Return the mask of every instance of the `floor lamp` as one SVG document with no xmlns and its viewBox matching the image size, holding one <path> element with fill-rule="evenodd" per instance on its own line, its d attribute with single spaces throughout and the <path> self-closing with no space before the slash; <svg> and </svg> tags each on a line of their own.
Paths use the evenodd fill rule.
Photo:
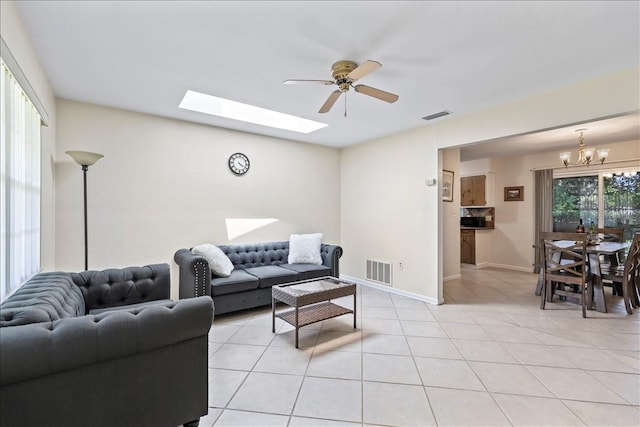
<svg viewBox="0 0 640 427">
<path fill-rule="evenodd" d="M 82 151 L 66 151 L 66 154 L 70 155 L 77 164 L 81 165 L 83 173 L 84 193 L 84 246 L 85 250 L 84 263 L 84 271 L 88 270 L 88 238 L 87 215 L 87 174 L 88 168 L 104 156 L 100 154 Z"/>
</svg>

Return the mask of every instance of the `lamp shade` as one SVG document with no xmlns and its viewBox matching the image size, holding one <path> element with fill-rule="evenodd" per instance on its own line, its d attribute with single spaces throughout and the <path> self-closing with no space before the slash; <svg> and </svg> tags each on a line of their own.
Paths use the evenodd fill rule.
<svg viewBox="0 0 640 427">
<path fill-rule="evenodd" d="M 598 156 L 602 163 L 603 162 L 607 159 L 609 153 L 609 149 L 599 149 L 598 151 L 597 149 Z"/>
<path fill-rule="evenodd" d="M 66 151 L 66 154 L 70 155 L 74 160 L 77 163 L 83 166 L 90 166 L 97 162 L 101 158 L 105 156 L 97 153 L 82 151 Z"/>
</svg>

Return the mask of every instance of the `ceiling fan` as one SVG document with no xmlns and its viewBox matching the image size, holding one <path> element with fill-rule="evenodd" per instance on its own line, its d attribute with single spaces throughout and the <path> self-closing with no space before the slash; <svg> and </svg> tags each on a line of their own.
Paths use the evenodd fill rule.
<svg viewBox="0 0 640 427">
<path fill-rule="evenodd" d="M 285 80 L 284 84 L 314 83 L 326 85 L 337 85 L 338 89 L 331 93 L 320 109 L 318 113 L 327 113 L 333 106 L 342 93 L 345 93 L 352 87 L 357 92 L 391 103 L 395 102 L 399 99 L 398 95 L 368 86 L 360 84 L 354 85 L 353 83 L 365 76 L 381 67 L 380 63 L 372 60 L 368 60 L 359 65 L 353 61 L 347 60 L 342 60 L 333 64 L 331 68 L 333 80 L 303 80 L 295 79 Z M 345 95 L 345 117 L 346 115 L 346 94 Z"/>
</svg>

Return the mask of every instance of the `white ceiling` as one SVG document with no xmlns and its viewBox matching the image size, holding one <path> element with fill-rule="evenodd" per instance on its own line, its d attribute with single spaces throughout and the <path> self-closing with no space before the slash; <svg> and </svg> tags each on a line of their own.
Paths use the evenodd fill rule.
<svg viewBox="0 0 640 427">
<path fill-rule="evenodd" d="M 598 147 L 607 144 L 630 141 L 640 141 L 640 112 L 592 121 L 579 123 L 552 129 L 534 131 L 530 133 L 489 140 L 481 141 L 460 148 L 460 161 L 466 161 L 487 158 L 511 157 L 515 156 L 555 151 L 559 152 L 568 149 L 573 152 L 574 157 L 579 145 L 579 134 L 577 130 L 584 129 L 583 136 L 586 147 Z"/>
<path fill-rule="evenodd" d="M 545 1 L 506 2 L 332 1 L 321 2 L 247 1 L 178 1 L 20 1 L 17 5 L 57 97 L 152 114 L 260 134 L 337 147 L 342 147 L 429 124 L 420 118 L 446 109 L 456 114 L 464 114 L 631 67 L 640 65 L 640 1 L 549 2 Z M 178 104 L 188 89 L 230 99 L 330 124 L 325 128 L 307 135 L 262 127 L 178 109 Z M 358 82 L 400 95 L 399 101 L 392 105 L 353 91 L 348 92 L 348 115 L 345 119 L 342 98 L 327 115 L 316 113 L 335 86 L 281 84 L 286 79 L 331 79 L 330 64 L 345 59 L 361 62 L 368 59 L 380 61 L 383 67 Z M 640 126 L 637 114 L 624 124 L 637 139 Z M 573 128 L 565 130 L 566 138 L 577 144 Z M 483 144 L 485 151 L 495 146 L 495 142 Z M 529 135 L 527 145 L 540 137 Z M 471 150 L 468 157 L 479 156 Z"/>
</svg>

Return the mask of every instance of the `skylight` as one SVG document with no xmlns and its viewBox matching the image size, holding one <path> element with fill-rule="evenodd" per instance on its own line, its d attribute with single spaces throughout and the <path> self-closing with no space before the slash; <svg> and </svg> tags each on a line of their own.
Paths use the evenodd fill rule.
<svg viewBox="0 0 640 427">
<path fill-rule="evenodd" d="M 179 108 L 246 122 L 269 127 L 287 130 L 307 134 L 329 125 L 322 123 L 262 108 L 189 90 L 188 89 L 185 95 L 179 106 Z"/>
</svg>

